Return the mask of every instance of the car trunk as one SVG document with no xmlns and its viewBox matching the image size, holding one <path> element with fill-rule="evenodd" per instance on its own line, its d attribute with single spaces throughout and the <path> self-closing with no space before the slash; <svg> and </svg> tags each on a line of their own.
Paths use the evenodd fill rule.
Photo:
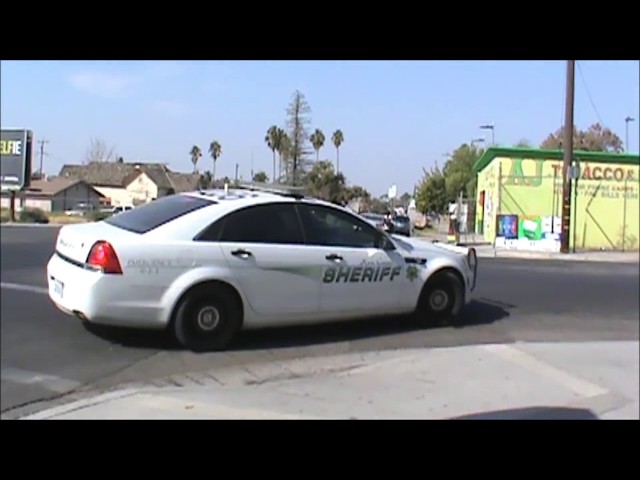
<svg viewBox="0 0 640 480">
<path fill-rule="evenodd" d="M 103 222 L 90 222 L 92 223 L 76 224 L 63 226 L 60 231 L 56 243 L 56 251 L 61 255 L 76 262 L 85 263 L 93 245 L 98 241 L 104 241 L 116 243 L 123 239 L 137 237 L 138 234 L 123 230 Z"/>
</svg>

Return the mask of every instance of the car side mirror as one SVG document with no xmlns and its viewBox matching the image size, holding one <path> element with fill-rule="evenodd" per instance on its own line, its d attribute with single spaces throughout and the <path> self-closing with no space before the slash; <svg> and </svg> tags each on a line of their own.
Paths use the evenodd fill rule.
<svg viewBox="0 0 640 480">
<path fill-rule="evenodd" d="M 378 244 L 379 248 L 386 251 L 390 251 L 395 250 L 395 246 L 389 239 L 386 235 L 383 234 L 379 236 L 378 240 Z"/>
</svg>

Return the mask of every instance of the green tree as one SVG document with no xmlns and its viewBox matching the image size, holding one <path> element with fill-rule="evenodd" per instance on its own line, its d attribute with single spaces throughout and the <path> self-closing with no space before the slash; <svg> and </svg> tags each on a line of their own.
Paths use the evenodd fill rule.
<svg viewBox="0 0 640 480">
<path fill-rule="evenodd" d="M 216 169 L 217 159 L 221 156 L 222 152 L 222 148 L 219 142 L 214 140 L 210 144 L 209 149 L 209 153 L 213 160 L 213 172 L 212 170 L 213 179 L 215 180 Z"/>
<path fill-rule="evenodd" d="M 573 139 L 573 146 L 574 150 L 593 151 L 611 152 L 620 153 L 623 149 L 623 143 L 620 137 L 608 128 L 604 128 L 598 123 L 588 126 L 588 130 L 580 130 L 574 126 Z M 563 149 L 563 140 L 564 134 L 563 129 L 558 129 L 547 137 L 541 144 L 541 148 L 546 149 Z"/>
<path fill-rule="evenodd" d="M 358 185 L 348 186 L 344 187 L 342 195 L 342 199 L 343 203 L 347 204 L 353 201 L 356 201 L 356 207 L 358 212 L 362 212 L 370 210 L 371 205 L 371 194 L 364 188 Z"/>
<path fill-rule="evenodd" d="M 340 147 L 344 142 L 344 137 L 343 133 L 339 128 L 332 134 L 332 142 L 336 149 L 336 170 L 339 174 L 340 170 L 340 160 L 339 151 Z"/>
<path fill-rule="evenodd" d="M 255 173 L 253 177 L 253 181 L 259 183 L 267 183 L 269 179 L 267 174 L 263 171 L 258 171 L 260 172 Z"/>
<path fill-rule="evenodd" d="M 316 161 L 319 161 L 319 153 L 320 149 L 324 146 L 325 140 L 325 135 L 320 129 L 316 129 L 310 136 L 310 141 L 313 147 L 316 152 Z"/>
<path fill-rule="evenodd" d="M 424 214 L 435 213 L 443 214 L 446 211 L 449 199 L 447 195 L 446 182 L 444 175 L 437 164 L 428 171 L 424 170 L 424 175 L 416 190 L 416 206 L 417 210 Z"/>
<path fill-rule="evenodd" d="M 455 202 L 461 192 L 464 198 L 475 198 L 477 180 L 473 168 L 474 164 L 478 161 L 484 151 L 480 148 L 466 144 L 463 144 L 451 154 L 442 171 L 445 179 L 447 198 L 447 202 Z"/>
<path fill-rule="evenodd" d="M 344 203 L 346 198 L 346 180 L 342 174 L 336 174 L 331 161 L 318 161 L 313 166 L 306 176 L 305 181 L 308 190 L 311 195 L 334 203 Z"/>
<path fill-rule="evenodd" d="M 311 109 L 303 93 L 296 90 L 293 95 L 287 110 L 288 119 L 287 124 L 289 131 L 289 137 L 291 141 L 290 155 L 292 182 L 295 185 L 299 185 L 304 174 L 307 166 L 309 150 L 306 145 L 309 139 L 308 128 L 311 122 L 310 117 Z"/>
<path fill-rule="evenodd" d="M 276 177 L 276 151 L 280 152 L 279 151 L 279 147 L 281 140 L 281 135 L 282 129 L 274 125 L 268 129 L 265 137 L 265 141 L 267 145 L 272 152 L 273 156 L 273 173 L 272 173 L 274 180 Z"/>
<path fill-rule="evenodd" d="M 214 178 L 211 172 L 207 170 L 202 174 L 200 176 L 198 183 L 198 187 L 201 189 L 207 189 L 212 187 L 214 182 Z"/>
<path fill-rule="evenodd" d="M 198 146 L 194 145 L 191 149 L 189 153 L 191 158 L 191 161 L 193 165 L 193 169 L 194 173 L 197 173 L 197 164 L 199 160 L 202 155 L 202 151 L 201 150 Z"/>
</svg>

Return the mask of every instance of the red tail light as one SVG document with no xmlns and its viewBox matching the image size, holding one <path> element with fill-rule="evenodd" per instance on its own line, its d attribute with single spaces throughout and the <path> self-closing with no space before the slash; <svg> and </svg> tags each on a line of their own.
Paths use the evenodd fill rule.
<svg viewBox="0 0 640 480">
<path fill-rule="evenodd" d="M 88 256 L 87 263 L 88 265 L 99 268 L 106 274 L 123 274 L 119 260 L 111 244 L 105 241 L 99 241 L 94 244 Z"/>
</svg>

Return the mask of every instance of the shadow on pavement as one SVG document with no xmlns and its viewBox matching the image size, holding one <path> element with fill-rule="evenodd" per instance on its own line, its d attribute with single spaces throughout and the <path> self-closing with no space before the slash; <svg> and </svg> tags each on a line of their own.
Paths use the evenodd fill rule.
<svg viewBox="0 0 640 480">
<path fill-rule="evenodd" d="M 502 306 L 482 301 L 471 301 L 462 317 L 455 325 L 439 325 L 428 327 L 417 326 L 409 317 L 384 317 L 368 320 L 354 321 L 307 326 L 285 327 L 244 332 L 229 350 L 252 350 L 300 347 L 350 341 L 401 334 L 413 331 L 449 328 L 461 328 L 491 324 L 509 316 L 509 312 Z"/>
<path fill-rule="evenodd" d="M 426 328 L 418 326 L 408 318 L 395 316 L 366 320 L 303 326 L 272 328 L 253 331 L 242 332 L 234 343 L 229 347 L 228 351 L 274 349 L 318 345 L 386 336 L 421 330 Z M 160 350 L 182 350 L 170 333 L 165 331 L 150 331 L 85 324 L 85 328 L 91 333 L 109 342 L 127 347 Z M 454 326 L 446 325 L 429 327 L 425 329 L 446 328 L 461 328 L 491 324 L 509 316 L 508 308 L 515 307 L 483 299 L 471 301 L 460 320 Z"/>
<path fill-rule="evenodd" d="M 493 411 L 484 412 L 449 418 L 451 420 L 598 420 L 599 418 L 594 412 L 588 409 L 565 407 L 549 407 L 540 406 L 534 407 L 521 408 Z"/>
</svg>

